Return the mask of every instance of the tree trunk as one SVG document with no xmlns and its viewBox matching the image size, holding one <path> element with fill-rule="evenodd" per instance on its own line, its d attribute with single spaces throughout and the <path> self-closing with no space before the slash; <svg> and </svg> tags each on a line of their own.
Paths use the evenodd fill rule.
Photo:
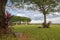
<svg viewBox="0 0 60 40">
<path fill-rule="evenodd" d="M 45 29 L 46 25 L 46 14 L 44 14 L 44 26 L 43 26 Z"/>
<path fill-rule="evenodd" d="M 7 1 L 8 0 L 0 0 L 0 31 L 2 29 L 6 29 L 7 25 L 6 27 L 5 21 L 6 23 L 5 12 L 5 8 Z"/>
</svg>

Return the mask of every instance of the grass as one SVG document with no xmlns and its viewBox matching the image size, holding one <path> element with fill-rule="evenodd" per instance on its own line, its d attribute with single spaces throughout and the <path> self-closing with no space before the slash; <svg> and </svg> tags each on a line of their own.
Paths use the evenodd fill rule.
<svg viewBox="0 0 60 40">
<path fill-rule="evenodd" d="M 13 31 L 14 29 L 15 32 L 19 32 L 27 35 L 28 39 L 27 37 L 27 40 L 60 40 L 60 25 L 51 25 L 51 27 L 49 28 L 39 28 L 37 27 L 41 25 L 16 25 L 12 27 L 14 27 Z M 12 38 L 13 38 L 13 37 L 12 36 Z"/>
<path fill-rule="evenodd" d="M 0 40 L 16 40 L 16 38 L 11 34 L 4 34 L 0 35 Z"/>
</svg>

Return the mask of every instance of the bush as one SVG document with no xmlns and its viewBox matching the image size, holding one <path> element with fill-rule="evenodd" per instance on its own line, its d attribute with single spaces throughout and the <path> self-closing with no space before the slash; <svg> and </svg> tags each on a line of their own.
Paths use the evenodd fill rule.
<svg viewBox="0 0 60 40">
<path fill-rule="evenodd" d="M 49 28 L 51 24 L 51 21 L 50 21 L 46 24 L 42 23 L 43 28 Z"/>
</svg>

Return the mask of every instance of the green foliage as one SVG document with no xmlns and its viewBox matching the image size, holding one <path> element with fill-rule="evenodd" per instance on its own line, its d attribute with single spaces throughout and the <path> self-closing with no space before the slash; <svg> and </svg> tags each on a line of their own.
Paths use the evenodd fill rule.
<svg viewBox="0 0 60 40">
<path fill-rule="evenodd" d="M 20 21 L 25 22 L 30 22 L 32 20 L 30 18 L 18 16 L 13 16 L 11 19 L 12 22 L 18 22 L 16 21 L 22 22 Z"/>
<path fill-rule="evenodd" d="M 22 18 L 18 16 L 13 16 L 11 19 L 11 21 L 15 22 L 18 21 L 22 21 L 20 19 Z"/>
<path fill-rule="evenodd" d="M 30 18 L 24 17 L 22 19 L 23 22 L 30 22 L 32 20 Z"/>
<path fill-rule="evenodd" d="M 55 12 L 58 11 L 55 9 L 58 4 L 59 0 L 11 0 L 12 3 L 15 3 L 16 2 L 17 4 L 14 4 L 19 6 L 18 8 L 20 8 L 21 6 L 19 5 L 24 2 L 24 3 L 28 3 L 30 1 L 32 4 L 37 4 L 37 6 L 39 6 L 40 11 L 44 14 L 49 14 L 50 12 Z M 31 9 L 32 8 L 32 10 L 34 10 L 34 8 L 33 7 L 31 7 L 29 9 Z M 23 7 L 23 6 L 22 7 Z"/>
<path fill-rule="evenodd" d="M 36 3 L 39 7 L 41 12 L 44 14 L 48 14 L 50 12 L 54 12 L 55 11 L 55 7 L 59 4 L 54 0 L 32 0 L 30 1 Z"/>
</svg>

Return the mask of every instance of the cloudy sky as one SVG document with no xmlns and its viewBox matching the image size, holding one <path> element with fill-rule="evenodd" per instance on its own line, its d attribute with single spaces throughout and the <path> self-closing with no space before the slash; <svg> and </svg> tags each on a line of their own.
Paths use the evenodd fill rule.
<svg viewBox="0 0 60 40">
<path fill-rule="evenodd" d="M 41 13 L 37 10 L 36 11 L 28 10 L 26 9 L 27 5 L 26 4 L 24 9 L 18 9 L 14 7 L 15 8 L 11 7 L 6 7 L 6 11 L 8 11 L 8 12 L 12 14 L 10 15 L 22 16 L 28 17 L 32 19 L 31 23 L 42 23 L 43 21 L 43 14 Z M 52 23 L 60 23 L 60 13 L 56 12 L 54 13 L 57 15 L 53 15 L 51 14 L 47 15 L 47 21 L 52 21 Z M 6 3 L 8 4 L 6 5 L 11 6 L 11 3 L 9 2 Z"/>
</svg>

